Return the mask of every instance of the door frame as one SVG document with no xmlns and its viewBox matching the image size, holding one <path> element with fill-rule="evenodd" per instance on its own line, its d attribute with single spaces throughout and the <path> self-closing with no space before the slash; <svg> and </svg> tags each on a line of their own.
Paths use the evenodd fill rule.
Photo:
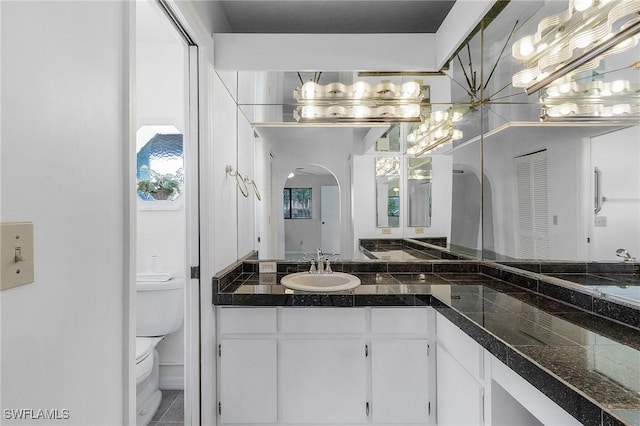
<svg viewBox="0 0 640 426">
<path fill-rule="evenodd" d="M 185 425 L 195 425 L 206 424 L 207 414 L 201 412 L 201 394 L 207 392 L 206 380 L 201 380 L 201 358 L 207 353 L 205 348 L 201 348 L 200 340 L 202 325 L 201 307 L 206 304 L 206 286 L 201 286 L 200 277 L 213 275 L 205 268 L 201 268 L 201 257 L 206 259 L 206 244 L 202 244 L 200 236 L 207 234 L 201 225 L 200 180 L 203 159 L 201 155 L 201 140 L 206 140 L 209 133 L 207 124 L 207 91 L 208 83 L 207 72 L 212 56 L 212 40 L 206 30 L 199 25 L 196 16 L 181 9 L 178 0 L 155 0 L 184 39 L 187 46 L 187 121 L 188 125 L 185 149 L 185 163 L 189 164 L 189 178 L 185 179 L 186 247 L 187 274 L 190 278 L 185 286 L 184 349 L 184 366 Z M 135 345 L 136 291 L 135 281 L 136 249 L 135 240 L 130 237 L 125 247 L 125 283 L 123 330 L 124 349 L 123 388 L 123 424 L 136 425 Z M 128 142 L 125 157 L 125 180 L 128 186 L 126 199 L 128 207 L 126 215 L 129 222 L 127 231 L 130 236 L 136 234 L 135 147 L 136 119 L 136 2 L 127 2 L 125 15 L 128 31 L 126 59 L 128 63 L 128 92 L 129 108 L 124 117 Z"/>
</svg>

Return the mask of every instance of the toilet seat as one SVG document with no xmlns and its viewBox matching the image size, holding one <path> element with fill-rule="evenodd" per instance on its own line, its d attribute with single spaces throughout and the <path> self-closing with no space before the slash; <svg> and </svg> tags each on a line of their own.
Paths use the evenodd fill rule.
<svg viewBox="0 0 640 426">
<path fill-rule="evenodd" d="M 161 341 L 163 337 L 136 337 L 136 384 L 138 385 L 148 378 L 151 373 L 154 363 L 154 358 L 153 354 L 156 345 Z"/>
</svg>

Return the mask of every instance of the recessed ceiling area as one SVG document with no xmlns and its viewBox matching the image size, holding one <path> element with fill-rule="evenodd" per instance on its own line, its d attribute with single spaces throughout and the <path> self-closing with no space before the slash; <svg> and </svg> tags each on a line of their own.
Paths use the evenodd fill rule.
<svg viewBox="0 0 640 426">
<path fill-rule="evenodd" d="M 342 34 L 395 33 L 435 33 L 455 3 L 455 0 L 396 0 L 392 1 L 378 0 L 272 0 L 223 0 L 219 3 L 232 33 L 263 33 Z"/>
</svg>

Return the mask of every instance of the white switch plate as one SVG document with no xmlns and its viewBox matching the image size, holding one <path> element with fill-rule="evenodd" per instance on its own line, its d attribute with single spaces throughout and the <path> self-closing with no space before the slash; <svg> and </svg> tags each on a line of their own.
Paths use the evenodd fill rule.
<svg viewBox="0 0 640 426">
<path fill-rule="evenodd" d="M 605 216 L 596 216 L 594 226 L 597 227 L 606 227 L 607 225 L 607 217 Z"/>
<path fill-rule="evenodd" d="M 259 262 L 259 273 L 276 273 L 277 271 L 277 263 L 275 262 Z"/>
<path fill-rule="evenodd" d="M 0 235 L 1 245 L 0 250 L 1 266 L 0 289 L 3 290 L 34 282 L 34 256 L 33 233 L 33 224 L 29 222 L 8 222 L 1 224 L 0 231 Z"/>
</svg>

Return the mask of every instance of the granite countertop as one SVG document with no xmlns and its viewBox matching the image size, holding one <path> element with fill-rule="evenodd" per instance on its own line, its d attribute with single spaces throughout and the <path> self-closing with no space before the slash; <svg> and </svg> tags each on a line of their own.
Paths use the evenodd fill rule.
<svg viewBox="0 0 640 426">
<path fill-rule="evenodd" d="M 585 425 L 640 425 L 640 333 L 638 329 L 609 320 L 545 296 L 477 272 L 470 267 L 468 271 L 418 273 L 349 271 L 361 279 L 362 285 L 353 290 L 327 294 L 310 293 L 290 290 L 279 284 L 283 274 L 262 274 L 243 272 L 227 282 L 215 281 L 214 305 L 288 306 L 432 306 L 453 322 L 495 356 L 543 392 Z"/>
</svg>

